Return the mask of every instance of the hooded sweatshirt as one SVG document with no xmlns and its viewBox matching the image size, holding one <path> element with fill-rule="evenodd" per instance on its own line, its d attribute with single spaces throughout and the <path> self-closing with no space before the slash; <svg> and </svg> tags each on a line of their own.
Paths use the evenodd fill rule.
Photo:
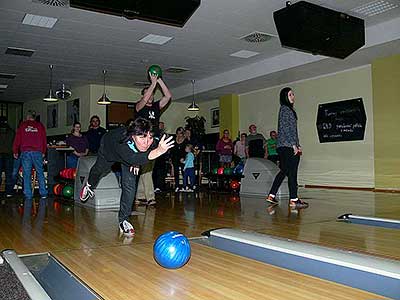
<svg viewBox="0 0 400 300">
<path fill-rule="evenodd" d="M 34 151 L 43 153 L 46 153 L 47 145 L 46 135 L 46 131 L 42 123 L 32 120 L 27 120 L 22 122 L 19 127 L 17 131 L 13 146 L 13 153 L 16 154 L 29 151 Z"/>
</svg>

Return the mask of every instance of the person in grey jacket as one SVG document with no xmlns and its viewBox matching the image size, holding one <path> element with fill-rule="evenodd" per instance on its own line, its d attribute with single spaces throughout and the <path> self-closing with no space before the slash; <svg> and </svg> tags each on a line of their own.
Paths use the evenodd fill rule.
<svg viewBox="0 0 400 300">
<path fill-rule="evenodd" d="M 297 114 L 294 109 L 295 95 L 291 88 L 285 87 L 280 92 L 280 107 L 278 121 L 278 129 L 277 150 L 280 160 L 280 170 L 275 178 L 269 194 L 266 199 L 269 202 L 273 204 L 277 204 L 276 194 L 285 177 L 288 176 L 288 184 L 290 200 L 289 204 L 291 208 L 307 208 L 309 204 L 298 198 L 297 192 L 298 188 L 297 179 L 298 168 L 302 151 L 299 141 L 297 126 Z"/>
</svg>

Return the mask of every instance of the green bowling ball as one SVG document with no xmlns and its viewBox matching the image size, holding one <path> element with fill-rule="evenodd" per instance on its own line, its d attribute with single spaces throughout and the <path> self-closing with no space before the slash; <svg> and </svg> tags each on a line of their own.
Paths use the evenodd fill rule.
<svg viewBox="0 0 400 300">
<path fill-rule="evenodd" d="M 73 197 L 74 193 L 74 188 L 70 185 L 66 185 L 62 190 L 62 195 L 67 198 L 69 198 Z"/>
<path fill-rule="evenodd" d="M 218 168 L 214 168 L 212 171 L 212 174 L 216 174 L 214 175 L 218 174 Z"/>
<path fill-rule="evenodd" d="M 224 175 L 232 175 L 233 173 L 233 169 L 231 168 L 225 168 L 224 171 Z"/>
<path fill-rule="evenodd" d="M 160 66 L 158 65 L 151 65 L 148 70 L 148 73 L 152 75 L 156 75 L 158 78 L 162 77 L 162 70 Z"/>
</svg>

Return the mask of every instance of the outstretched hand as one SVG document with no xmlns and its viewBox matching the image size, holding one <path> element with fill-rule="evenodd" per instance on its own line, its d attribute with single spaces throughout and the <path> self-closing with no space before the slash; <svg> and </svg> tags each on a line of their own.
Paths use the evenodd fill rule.
<svg viewBox="0 0 400 300">
<path fill-rule="evenodd" d="M 167 152 L 170 148 L 174 147 L 174 143 L 173 136 L 171 136 L 167 138 L 167 135 L 164 134 L 161 138 L 158 145 L 157 149 L 161 154 L 161 155 Z"/>
</svg>

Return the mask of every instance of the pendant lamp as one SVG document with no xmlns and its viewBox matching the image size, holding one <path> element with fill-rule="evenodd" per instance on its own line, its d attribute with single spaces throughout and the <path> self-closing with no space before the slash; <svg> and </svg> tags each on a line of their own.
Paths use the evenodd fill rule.
<svg viewBox="0 0 400 300">
<path fill-rule="evenodd" d="M 190 111 L 199 111 L 199 107 L 195 102 L 195 93 L 194 88 L 195 80 L 191 80 L 192 86 L 192 92 L 193 90 L 192 97 L 192 102 L 190 106 L 189 106 L 187 110 Z"/>
<path fill-rule="evenodd" d="M 109 98 L 107 97 L 105 89 L 106 85 L 106 70 L 103 70 L 103 77 L 104 81 L 103 82 L 103 94 L 99 99 L 97 102 L 97 104 L 102 105 L 107 105 L 111 104 L 111 102 Z"/>
<path fill-rule="evenodd" d="M 52 87 L 52 75 L 53 65 L 49 65 L 50 71 L 50 83 L 49 92 L 43 99 L 43 101 L 48 102 L 57 102 L 58 100 L 57 98 L 53 96 Z"/>
</svg>

